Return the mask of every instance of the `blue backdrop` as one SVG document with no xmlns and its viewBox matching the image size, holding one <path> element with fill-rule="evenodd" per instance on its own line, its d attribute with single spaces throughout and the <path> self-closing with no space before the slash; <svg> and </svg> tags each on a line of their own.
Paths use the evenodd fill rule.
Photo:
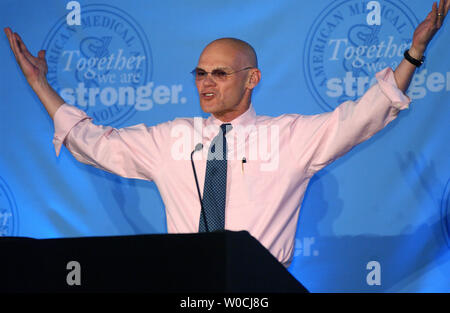
<svg viewBox="0 0 450 313">
<path fill-rule="evenodd" d="M 67 1 L 1 0 L 0 18 L 4 27 L 9 26 L 21 35 L 32 53 L 46 48 L 50 82 L 67 101 L 84 109 L 98 123 L 121 127 L 142 123 L 150 125 L 185 116 L 203 116 L 191 73 L 204 46 L 218 37 L 236 37 L 252 43 L 258 54 L 262 80 L 253 97 L 253 104 L 258 114 L 277 116 L 284 113 L 315 114 L 331 110 L 344 100 L 358 98 L 370 84 L 375 72 L 387 66 L 395 67 L 401 60 L 403 52 L 410 44 L 413 30 L 431 9 L 432 1 L 381 0 L 381 25 L 367 25 L 367 1 L 353 0 L 282 1 L 240 0 L 217 1 L 81 0 L 81 26 L 67 26 Z M 313 292 L 353 291 L 368 292 L 450 291 L 450 144 L 450 62 L 448 58 L 450 28 L 447 22 L 429 46 L 425 64 L 416 74 L 408 93 L 413 100 L 409 110 L 402 111 L 398 118 L 379 133 L 321 171 L 312 179 L 303 202 L 295 243 L 295 257 L 289 271 Z M 53 123 L 23 77 L 4 36 L 0 45 L 1 70 L 0 75 L 0 236 L 24 236 L 40 238 L 166 233 L 164 206 L 153 182 L 125 179 L 77 162 L 64 147 L 58 159 L 52 146 Z M 370 261 L 377 261 L 381 270 L 380 285 L 369 285 L 366 280 L 370 272 L 367 266 Z M 100 88 L 100 96 L 77 97 L 83 88 Z M 134 58 L 132 63 L 121 62 L 123 56 Z M 123 92 L 130 87 L 133 92 L 132 96 Z"/>
</svg>

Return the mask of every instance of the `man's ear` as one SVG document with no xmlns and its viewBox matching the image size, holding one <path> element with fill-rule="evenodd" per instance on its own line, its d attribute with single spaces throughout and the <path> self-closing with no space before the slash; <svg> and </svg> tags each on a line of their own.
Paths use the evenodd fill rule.
<svg viewBox="0 0 450 313">
<path fill-rule="evenodd" d="M 255 68 L 256 69 L 252 69 L 247 82 L 247 88 L 252 89 L 256 87 L 260 81 L 261 79 L 261 73 L 259 69 Z"/>
</svg>

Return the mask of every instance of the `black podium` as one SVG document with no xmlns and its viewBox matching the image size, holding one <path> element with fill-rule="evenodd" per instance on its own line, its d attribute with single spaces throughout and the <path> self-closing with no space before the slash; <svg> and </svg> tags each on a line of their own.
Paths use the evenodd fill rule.
<svg viewBox="0 0 450 313">
<path fill-rule="evenodd" d="M 192 234 L 165 234 L 107 237 L 92 237 L 49 239 L 36 239 L 20 237 L 0 237 L 0 292 L 140 292 L 163 293 L 247 293 L 251 292 L 266 293 L 301 293 L 307 291 L 261 244 L 246 231 L 236 232 L 225 231 L 212 233 Z M 75 268 L 67 265 L 72 261 L 76 261 L 79 266 L 78 271 L 79 285 L 70 285 L 67 280 Z"/>
</svg>

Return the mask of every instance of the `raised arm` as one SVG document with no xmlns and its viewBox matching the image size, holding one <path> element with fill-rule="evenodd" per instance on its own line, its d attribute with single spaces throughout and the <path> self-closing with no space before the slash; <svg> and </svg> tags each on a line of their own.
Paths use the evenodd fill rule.
<svg viewBox="0 0 450 313">
<path fill-rule="evenodd" d="M 432 39 L 435 34 L 442 25 L 445 18 L 449 10 L 450 4 L 450 0 L 441 0 L 438 7 L 435 1 L 433 4 L 432 9 L 423 22 L 419 24 L 414 33 L 411 47 L 409 50 L 409 55 L 416 60 L 420 60 L 424 54 L 428 44 Z M 406 93 L 414 73 L 414 72 L 417 67 L 404 58 L 394 72 L 395 80 L 399 89 Z"/>
<path fill-rule="evenodd" d="M 404 94 L 408 88 L 416 67 L 407 60 L 403 60 L 394 72 L 389 67 L 376 74 L 378 83 L 369 88 L 362 97 L 355 101 L 347 101 L 340 104 L 334 111 L 310 116 L 302 116 L 295 118 L 291 125 L 291 147 L 294 157 L 299 164 L 306 167 L 311 176 L 315 173 L 350 150 L 354 146 L 371 137 L 396 118 L 400 110 L 408 108 L 410 100 Z M 421 58 L 428 44 L 441 26 L 450 6 L 450 0 L 440 0 L 439 8 L 434 2 L 432 10 L 427 17 L 416 29 L 413 35 L 413 42 L 409 54 L 417 60 Z"/>
<path fill-rule="evenodd" d="M 55 113 L 64 102 L 64 101 L 49 84 L 46 77 L 48 69 L 44 50 L 39 51 L 37 57 L 34 56 L 30 53 L 20 37 L 17 33 L 13 33 L 11 29 L 8 27 L 4 29 L 12 50 L 15 56 L 16 60 L 29 84 L 45 107 L 52 120 Z"/>
<path fill-rule="evenodd" d="M 55 151 L 58 156 L 63 143 L 77 160 L 124 177 L 150 180 L 154 179 L 155 174 L 161 169 L 162 157 L 166 150 L 167 136 L 170 132 L 170 123 L 166 123 L 159 126 L 148 127 L 144 124 L 118 129 L 109 126 L 97 125 L 93 124 L 91 118 L 74 106 L 68 105 L 49 84 L 46 77 L 48 69 L 44 50 L 39 51 L 36 57 L 31 54 L 17 33 L 13 33 L 9 27 L 4 29 L 16 59 L 26 79 L 45 107 L 50 117 L 54 120 L 55 130 L 54 141 Z"/>
</svg>

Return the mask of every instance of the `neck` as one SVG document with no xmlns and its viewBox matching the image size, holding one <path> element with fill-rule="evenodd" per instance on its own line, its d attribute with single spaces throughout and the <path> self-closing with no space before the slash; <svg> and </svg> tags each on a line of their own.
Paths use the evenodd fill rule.
<svg viewBox="0 0 450 313">
<path fill-rule="evenodd" d="M 246 112 L 249 108 L 249 105 L 246 109 L 237 111 L 232 111 L 226 112 L 219 114 L 212 114 L 215 118 L 225 123 L 231 122 L 232 121 L 240 116 Z"/>
<path fill-rule="evenodd" d="M 249 109 L 250 105 L 250 101 L 246 101 L 244 106 L 240 106 L 236 109 L 224 112 L 216 113 L 212 113 L 213 116 L 217 119 L 225 123 L 231 122 L 233 120 L 237 118 L 243 114 Z"/>
<path fill-rule="evenodd" d="M 244 113 L 245 112 L 238 112 L 232 111 L 234 112 L 229 112 L 222 115 L 213 114 L 214 117 L 219 120 L 225 123 L 226 123 L 230 122 L 238 117 Z"/>
</svg>

